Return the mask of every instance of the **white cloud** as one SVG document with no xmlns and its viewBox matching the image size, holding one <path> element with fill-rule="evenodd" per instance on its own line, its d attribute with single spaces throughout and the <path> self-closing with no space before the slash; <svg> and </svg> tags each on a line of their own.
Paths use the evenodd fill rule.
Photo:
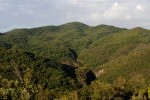
<svg viewBox="0 0 150 100">
<path fill-rule="evenodd" d="M 128 12 L 128 8 L 126 4 L 120 4 L 117 2 L 113 3 L 113 4 L 109 9 L 105 10 L 104 15 L 103 14 L 104 18 L 106 18 L 108 20 L 122 20 L 122 19 L 126 20 L 130 20 L 131 18 L 131 16 Z"/>
<path fill-rule="evenodd" d="M 137 4 L 139 5 L 136 5 L 136 9 L 140 11 L 144 11 L 144 9 L 142 5 L 141 4 Z"/>
<path fill-rule="evenodd" d="M 112 5 L 113 6 L 104 12 L 104 17 L 109 18 L 107 19 L 111 18 L 115 18 L 115 19 L 119 17 L 120 17 L 121 14 L 120 13 L 121 10 L 123 9 L 122 6 L 119 5 L 118 2 L 116 2 Z"/>
</svg>

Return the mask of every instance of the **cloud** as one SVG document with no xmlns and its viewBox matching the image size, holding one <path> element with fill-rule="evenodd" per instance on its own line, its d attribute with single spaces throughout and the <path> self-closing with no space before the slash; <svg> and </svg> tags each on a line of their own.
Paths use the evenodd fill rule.
<svg viewBox="0 0 150 100">
<path fill-rule="evenodd" d="M 139 5 L 136 5 L 136 9 L 140 11 L 144 11 L 144 9 L 142 5 L 141 4 L 137 4 Z"/>
<path fill-rule="evenodd" d="M 1 24 L 0 25 L 0 31 L 7 31 L 14 28 L 19 28 L 24 27 L 26 28 L 49 25 L 59 25 L 67 22 L 76 21 L 80 21 L 90 25 L 107 24 L 109 24 L 121 27 L 125 27 L 129 28 L 131 27 L 142 26 L 146 28 L 150 28 L 149 21 L 150 23 L 150 13 L 149 15 L 150 9 L 150 0 L 98 0 L 41 0 L 0 0 L 0 15 L 1 13 L 0 20 Z"/>
<path fill-rule="evenodd" d="M 110 18 L 116 19 L 120 18 L 120 16 L 121 18 L 123 13 L 121 12 L 125 9 L 120 5 L 119 6 L 118 2 L 116 2 L 112 5 L 113 6 L 104 12 L 104 17 L 108 18 L 109 20 L 109 18 L 112 19 Z"/>
</svg>

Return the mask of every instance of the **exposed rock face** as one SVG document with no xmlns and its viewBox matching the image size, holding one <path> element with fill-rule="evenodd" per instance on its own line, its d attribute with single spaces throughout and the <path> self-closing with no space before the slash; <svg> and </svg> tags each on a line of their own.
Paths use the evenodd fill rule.
<svg viewBox="0 0 150 100">
<path fill-rule="evenodd" d="M 104 73 L 104 69 L 100 69 L 97 73 L 96 71 L 96 77 L 97 77 L 103 74 Z"/>
</svg>

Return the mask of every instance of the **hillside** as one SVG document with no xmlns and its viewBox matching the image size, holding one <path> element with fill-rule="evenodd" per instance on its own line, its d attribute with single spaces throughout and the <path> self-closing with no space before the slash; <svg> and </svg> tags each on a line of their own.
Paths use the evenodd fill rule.
<svg viewBox="0 0 150 100">
<path fill-rule="evenodd" d="M 96 87 L 101 88 L 105 90 L 100 89 L 99 92 L 112 90 L 113 95 L 114 96 L 103 100 L 109 100 L 116 97 L 116 95 L 125 98 L 122 100 L 128 100 L 134 94 L 136 90 L 141 89 L 146 87 L 143 86 L 150 84 L 150 76 L 149 72 L 150 68 L 150 30 L 138 27 L 131 29 L 120 28 L 113 26 L 105 25 L 91 26 L 78 22 L 72 22 L 57 26 L 45 26 L 36 28 L 26 29 L 15 29 L 0 35 L 0 45 L 1 51 L 0 68 L 1 76 L 9 80 L 20 80 L 20 76 L 24 76 L 27 70 L 35 70 L 32 74 L 30 72 L 32 86 L 36 85 L 40 85 L 44 88 L 47 88 L 43 91 L 49 91 L 48 93 L 56 92 L 60 95 L 56 97 L 56 94 L 51 94 L 53 98 L 63 98 L 63 96 L 68 97 L 76 95 L 81 99 L 83 94 L 83 100 L 90 98 L 94 100 L 102 94 L 92 94 L 94 91 L 98 91 L 93 87 L 101 85 L 105 87 Z M 119 94 L 115 94 L 114 89 L 118 80 L 121 85 L 125 84 L 131 88 L 128 90 L 123 90 L 125 95 Z M 141 86 L 133 87 L 135 83 L 127 84 L 134 79 Z M 17 71 L 14 66 L 18 66 Z M 131 95 L 127 94 L 127 92 L 131 92 Z M 88 98 L 88 93 L 92 95 Z M 15 73 L 19 71 L 20 75 Z M 95 82 L 95 74 L 97 77 Z M 108 97 L 106 93 L 104 96 Z M 87 94 L 84 93 L 88 90 Z M 139 77 L 141 79 L 139 82 Z M 124 83 L 121 84 L 120 81 Z M 115 91 L 120 91 L 119 89 Z M 136 78 L 133 76 L 137 76 Z M 60 87 L 60 89 L 57 88 Z"/>
<path fill-rule="evenodd" d="M 105 71 L 104 70 L 105 75 L 102 77 L 107 77 L 108 74 L 109 78 L 110 79 L 107 78 L 108 81 L 113 80 L 119 76 L 121 75 L 122 76 L 126 77 L 126 75 L 130 76 L 134 73 L 135 75 L 135 73 L 145 75 L 143 76 L 148 77 L 149 73 L 145 70 L 148 70 L 150 62 L 149 56 L 150 50 L 148 47 L 149 47 L 150 39 L 150 31 L 140 28 L 135 28 L 133 29 L 132 29 L 124 31 L 114 34 L 110 36 L 105 37 L 94 42 L 88 49 L 81 51 L 81 55 L 79 57 L 83 63 L 88 64 L 85 66 L 88 66 L 97 71 L 98 70 L 104 69 Z M 116 71 L 110 70 L 106 75 L 107 70 L 111 68 L 114 69 L 114 68 L 118 69 Z M 127 61 L 123 60 L 125 59 L 129 59 Z M 103 66 L 109 66 L 108 68 Z M 118 70 L 122 70 L 124 72 L 122 72 Z M 143 68 L 145 71 L 142 72 Z M 126 70 L 124 69 L 126 66 Z M 149 81 L 148 78 L 147 79 L 147 81 Z M 135 56 L 137 56 L 137 57 L 133 57 Z M 135 69 L 136 71 L 136 72 L 134 71 Z M 144 54 L 139 54 L 142 53 Z M 116 67 L 119 66 L 121 67 Z M 116 77 L 114 76 L 117 75 Z M 134 52 L 134 56 L 133 55 Z"/>
</svg>

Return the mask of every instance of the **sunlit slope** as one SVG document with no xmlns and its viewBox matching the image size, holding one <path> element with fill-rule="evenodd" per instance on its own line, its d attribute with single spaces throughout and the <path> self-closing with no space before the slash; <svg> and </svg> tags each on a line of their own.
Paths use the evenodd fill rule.
<svg viewBox="0 0 150 100">
<path fill-rule="evenodd" d="M 150 73 L 149 75 L 150 65 L 150 31 L 142 28 L 136 28 L 132 29 L 117 33 L 99 40 L 95 41 L 90 47 L 91 48 L 82 51 L 79 57 L 84 64 L 94 70 L 96 74 L 101 70 L 103 69 L 103 73 L 100 75 L 99 76 L 100 79 L 111 82 L 112 81 L 118 77 L 121 76 L 128 78 L 134 75 L 139 74 L 140 74 L 145 77 L 147 81 L 149 81 Z"/>
</svg>

